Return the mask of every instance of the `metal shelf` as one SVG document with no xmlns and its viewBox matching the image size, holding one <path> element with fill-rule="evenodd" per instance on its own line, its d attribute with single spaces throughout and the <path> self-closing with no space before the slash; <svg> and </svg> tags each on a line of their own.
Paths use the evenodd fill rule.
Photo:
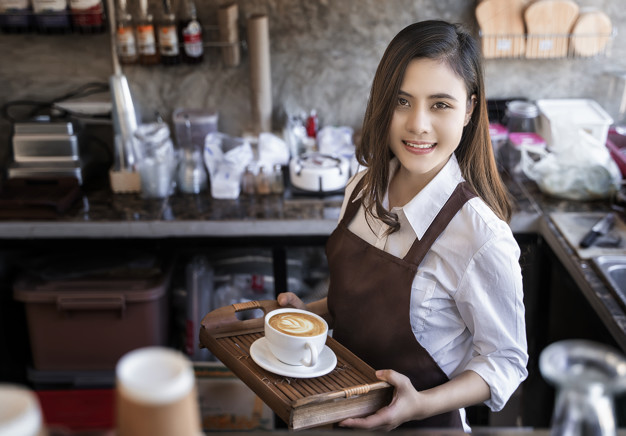
<svg viewBox="0 0 626 436">
<path fill-rule="evenodd" d="M 609 56 L 612 43 L 617 32 L 614 28 L 610 34 L 484 34 L 479 32 L 484 59 L 571 59 L 601 57 Z"/>
</svg>

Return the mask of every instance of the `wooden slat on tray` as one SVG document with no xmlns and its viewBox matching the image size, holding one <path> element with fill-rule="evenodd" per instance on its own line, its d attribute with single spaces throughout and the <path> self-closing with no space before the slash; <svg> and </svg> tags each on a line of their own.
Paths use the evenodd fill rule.
<svg viewBox="0 0 626 436">
<path fill-rule="evenodd" d="M 294 378 L 277 375 L 258 366 L 250 355 L 250 346 L 263 335 L 263 318 L 243 321 L 238 320 L 234 313 L 250 309 L 262 309 L 265 314 L 279 306 L 272 299 L 244 304 L 221 308 L 207 314 L 203 320 L 200 335 L 201 343 L 206 347 L 257 394 L 292 429 L 304 429 L 341 421 L 349 417 L 362 416 L 370 414 L 389 403 L 392 393 L 392 386 L 375 378 L 375 370 L 361 360 L 331 337 L 327 339 L 326 345 L 334 352 L 337 358 L 337 365 L 331 372 L 323 376 L 312 378 Z"/>
</svg>

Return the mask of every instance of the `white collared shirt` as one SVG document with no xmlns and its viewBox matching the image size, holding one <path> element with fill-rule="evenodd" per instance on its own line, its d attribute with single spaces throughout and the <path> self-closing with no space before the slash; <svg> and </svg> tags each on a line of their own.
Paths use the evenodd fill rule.
<svg viewBox="0 0 626 436">
<path fill-rule="evenodd" d="M 473 370 L 483 378 L 491 388 L 491 398 L 484 403 L 494 411 L 501 410 L 518 386 L 527 376 L 526 366 L 528 361 L 523 299 L 522 278 L 519 262 L 520 250 L 507 223 L 498 218 L 482 199 L 475 197 L 467 202 L 432 246 L 420 265 L 412 285 L 410 319 L 413 332 L 417 340 L 431 355 L 450 379 L 466 370 Z M 404 207 L 395 207 L 391 210 L 398 214 L 401 230 L 386 236 L 387 225 L 378 220 L 366 220 L 362 206 L 347 228 L 372 245 L 398 257 L 404 257 L 417 237 L 422 238 L 425 232 L 459 183 L 464 181 L 456 158 L 453 154 L 449 161 L 428 185 Z M 358 173 L 347 185 L 341 216 L 345 213 L 346 204 L 356 184 L 364 173 Z M 391 161 L 390 174 L 394 174 L 400 163 L 395 159 Z M 382 204 L 388 208 L 388 192 Z"/>
</svg>

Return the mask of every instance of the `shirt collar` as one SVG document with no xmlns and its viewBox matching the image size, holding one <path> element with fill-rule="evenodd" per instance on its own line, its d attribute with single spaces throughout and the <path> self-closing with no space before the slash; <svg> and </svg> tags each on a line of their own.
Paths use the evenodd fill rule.
<svg viewBox="0 0 626 436">
<path fill-rule="evenodd" d="M 428 228 L 460 182 L 464 181 L 456 156 L 453 153 L 452 156 L 436 176 L 416 196 L 400 209 L 405 215 L 408 221 L 419 239 L 421 239 Z"/>
<path fill-rule="evenodd" d="M 401 208 L 393 208 L 398 212 L 403 213 L 419 239 L 421 239 L 428 228 L 434 220 L 436 216 L 452 194 L 457 185 L 464 180 L 455 154 L 453 153 L 448 161 L 440 171 L 427 186 L 422 189 L 414 198 Z M 400 164 L 397 158 L 394 157 L 389 164 L 389 169 L 390 178 L 392 177 Z M 385 208 L 388 208 L 388 188 L 387 189 L 382 203 Z M 356 201 L 364 196 L 364 191 L 363 189 L 355 196 L 354 201 Z"/>
</svg>

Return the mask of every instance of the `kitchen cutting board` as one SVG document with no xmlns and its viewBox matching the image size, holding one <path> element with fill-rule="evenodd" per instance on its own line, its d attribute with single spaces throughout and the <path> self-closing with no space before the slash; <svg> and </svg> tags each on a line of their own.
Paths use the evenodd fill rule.
<svg viewBox="0 0 626 436">
<path fill-rule="evenodd" d="M 586 57 L 601 54 L 605 49 L 611 38 L 612 32 L 612 22 L 606 13 L 598 10 L 581 12 L 573 27 L 571 41 L 574 54 L 578 56 Z"/>
<path fill-rule="evenodd" d="M 579 243 L 584 236 L 596 222 L 606 215 L 606 213 L 600 212 L 586 212 L 582 213 L 574 212 L 557 212 L 549 215 L 563 236 L 581 259 L 588 259 L 603 255 L 619 255 L 626 254 L 626 224 L 620 219 L 618 215 L 612 232 L 622 237 L 618 247 L 601 247 L 594 245 L 588 248 L 580 248 Z"/>
<path fill-rule="evenodd" d="M 524 0 L 483 0 L 476 6 L 475 14 L 482 33 L 482 49 L 484 58 L 500 58 L 519 57 L 524 55 L 525 49 L 525 30 L 523 16 Z"/>
<path fill-rule="evenodd" d="M 527 31 L 526 58 L 561 58 L 567 56 L 569 47 L 569 35 L 579 13 L 579 6 L 573 0 L 538 0 L 527 7 L 524 13 L 524 19 Z"/>
</svg>

